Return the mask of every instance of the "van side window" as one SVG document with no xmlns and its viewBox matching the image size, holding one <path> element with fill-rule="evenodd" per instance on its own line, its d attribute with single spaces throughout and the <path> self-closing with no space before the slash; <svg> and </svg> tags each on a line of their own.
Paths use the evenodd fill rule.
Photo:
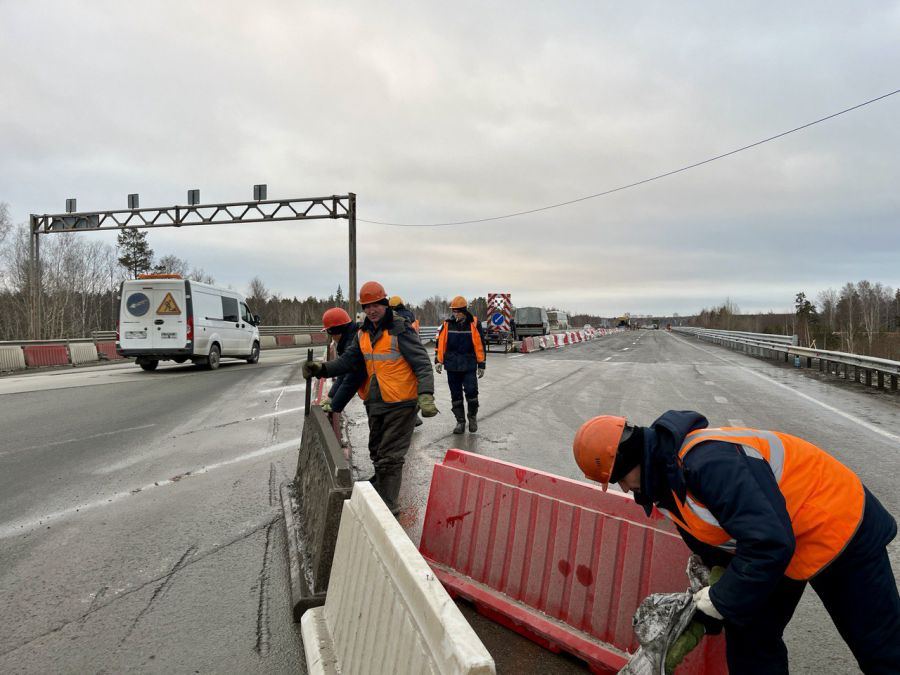
<svg viewBox="0 0 900 675">
<path fill-rule="evenodd" d="M 242 321 L 247 322 L 245 323 L 253 324 L 253 319 L 249 309 L 244 302 L 240 303 L 241 315 Z"/>
<path fill-rule="evenodd" d="M 239 322 L 238 302 L 235 298 L 231 298 L 223 296 L 221 297 L 222 305 L 222 315 L 224 321 L 233 322 Z"/>
</svg>

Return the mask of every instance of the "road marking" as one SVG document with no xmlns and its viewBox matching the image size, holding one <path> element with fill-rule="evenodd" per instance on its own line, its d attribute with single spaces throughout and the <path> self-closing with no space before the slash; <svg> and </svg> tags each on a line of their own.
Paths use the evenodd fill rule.
<svg viewBox="0 0 900 675">
<path fill-rule="evenodd" d="M 150 428 L 157 425 L 154 423 L 149 424 L 100 433 L 95 434 L 80 438 L 75 438 L 49 442 L 8 451 L 0 452 L 0 456 L 26 451 L 33 449 L 43 448 L 72 443 L 124 433 Z"/>
<path fill-rule="evenodd" d="M 524 354 L 519 354 L 512 356 L 509 357 L 509 359 L 513 359 L 520 358 L 526 355 L 526 354 L 522 353 Z"/>
<path fill-rule="evenodd" d="M 848 420 L 872 432 L 896 442 L 900 442 L 900 435 L 893 434 L 853 415 L 788 386 L 752 369 L 730 359 L 721 356 L 681 338 L 672 335 L 678 340 L 728 364 L 734 366 L 770 383 L 788 391 L 803 399 L 815 404 Z"/>
<path fill-rule="evenodd" d="M 289 391 L 305 390 L 306 386 L 305 382 L 302 384 L 292 385 L 288 385 L 267 389 L 260 390 L 257 392 L 262 394 L 269 393 Z"/>
<path fill-rule="evenodd" d="M 623 351 L 628 351 L 629 349 L 629 347 L 626 347 L 621 350 Z"/>
<path fill-rule="evenodd" d="M 713 397 L 715 401 L 721 404 L 726 404 L 728 403 L 728 399 L 726 397 L 717 395 Z"/>
<path fill-rule="evenodd" d="M 715 384 L 713 381 L 705 381 L 704 383 L 705 385 L 709 385 L 711 386 Z"/>
<path fill-rule="evenodd" d="M 553 382 L 547 382 L 534 388 L 534 391 L 538 391 L 543 389 L 553 384 Z"/>
<path fill-rule="evenodd" d="M 739 419 L 728 419 L 729 426 L 736 427 L 745 427 L 743 420 Z"/>
<path fill-rule="evenodd" d="M 291 448 L 297 448 L 302 440 L 298 437 L 278 444 L 261 448 L 227 460 L 203 466 L 198 469 L 184 472 L 168 479 L 159 480 L 139 488 L 118 492 L 104 498 L 81 504 L 38 517 L 27 519 L 20 519 L 0 524 L 0 539 L 28 532 L 51 521 L 55 521 L 74 514 L 109 505 L 143 492 L 156 488 L 165 487 L 195 476 L 208 473 L 226 466 L 239 463 Z"/>
<path fill-rule="evenodd" d="M 259 419 L 261 419 L 278 416 L 286 414 L 305 410 L 305 406 L 303 407 L 297 407 L 274 412 L 263 414 L 258 416 L 252 417 L 243 421 L 253 421 Z"/>
<path fill-rule="evenodd" d="M 608 361 L 612 359 L 612 356 L 610 356 L 603 359 L 604 362 Z"/>
</svg>

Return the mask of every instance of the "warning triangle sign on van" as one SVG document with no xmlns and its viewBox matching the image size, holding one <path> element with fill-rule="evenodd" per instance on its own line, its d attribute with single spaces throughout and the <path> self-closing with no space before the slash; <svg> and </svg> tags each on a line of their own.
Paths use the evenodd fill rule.
<svg viewBox="0 0 900 675">
<path fill-rule="evenodd" d="M 158 308 L 156 313 L 160 315 L 175 315 L 182 313 L 170 291 L 166 296 Z"/>
</svg>

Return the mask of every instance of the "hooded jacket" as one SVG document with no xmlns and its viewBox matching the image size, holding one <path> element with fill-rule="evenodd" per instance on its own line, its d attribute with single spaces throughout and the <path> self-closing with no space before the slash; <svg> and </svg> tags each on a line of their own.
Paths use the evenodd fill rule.
<svg viewBox="0 0 900 675">
<path fill-rule="evenodd" d="M 331 407 L 334 412 L 341 412 L 352 399 L 359 387 L 365 379 L 365 374 L 354 371 L 335 378 L 328 395 L 331 400 Z M 336 345 L 336 354 L 341 357 L 357 336 L 359 325 L 355 322 L 346 324 L 339 340 Z"/>
<path fill-rule="evenodd" d="M 698 541 L 682 529 L 678 528 L 687 545 L 708 563 L 727 566 L 727 571 L 709 593 L 713 603 L 726 620 L 736 624 L 745 624 L 753 618 L 784 576 L 795 550 L 795 538 L 783 496 L 767 461 L 746 456 L 735 444 L 722 441 L 703 442 L 686 455 L 682 465 L 677 461 L 677 453 L 687 434 L 694 430 L 708 427 L 707 418 L 693 411 L 668 411 L 644 430 L 644 448 L 640 488 L 634 498 L 650 514 L 653 504 L 682 515 L 672 492 L 683 502 L 688 490 L 700 500 L 737 543 L 734 555 Z M 871 507 L 878 524 L 856 534 L 872 538 L 872 545 L 885 545 L 896 534 L 896 524 L 884 508 Z M 866 508 L 870 510 L 870 500 L 878 502 L 867 493 Z"/>
</svg>

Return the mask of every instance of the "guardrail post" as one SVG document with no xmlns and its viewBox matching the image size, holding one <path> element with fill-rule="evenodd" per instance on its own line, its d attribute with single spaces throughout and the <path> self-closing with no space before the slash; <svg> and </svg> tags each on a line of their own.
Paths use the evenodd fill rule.
<svg viewBox="0 0 900 675">
<path fill-rule="evenodd" d="M 896 375 L 891 375 L 890 378 L 890 387 L 892 391 L 897 391 L 898 389 L 898 376 Z"/>
<path fill-rule="evenodd" d="M 867 386 L 871 387 L 872 385 L 872 370 L 868 369 L 865 369 L 865 382 Z"/>
<path fill-rule="evenodd" d="M 806 360 L 807 364 L 806 366 L 807 368 L 811 368 L 812 366 L 813 358 L 811 357 L 807 357 Z"/>
<path fill-rule="evenodd" d="M 882 371 L 878 371 L 877 374 L 877 386 L 880 390 L 884 388 L 884 374 Z"/>
<path fill-rule="evenodd" d="M 818 359 L 819 363 L 819 370 L 820 372 L 824 372 L 826 367 L 827 361 L 821 358 Z"/>
</svg>

